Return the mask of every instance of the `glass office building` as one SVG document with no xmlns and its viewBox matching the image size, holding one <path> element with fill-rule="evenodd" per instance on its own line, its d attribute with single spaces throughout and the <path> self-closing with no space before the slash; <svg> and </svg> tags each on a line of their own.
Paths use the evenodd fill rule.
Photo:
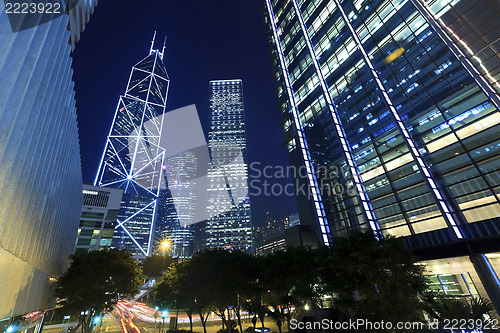
<svg viewBox="0 0 500 333">
<path fill-rule="evenodd" d="M 98 249 L 111 247 L 112 241 L 123 194 L 123 189 L 119 189 L 107 187 L 103 188 L 86 184 L 83 184 L 83 202 L 80 219 L 75 248 L 75 253 L 82 251 L 93 251 Z"/>
<path fill-rule="evenodd" d="M 210 129 L 208 142 L 211 162 L 208 172 L 209 188 L 209 200 L 207 210 L 209 218 L 204 227 L 204 248 L 217 248 L 241 250 L 243 251 L 252 246 L 252 231 L 250 219 L 250 206 L 248 194 L 248 169 L 247 162 L 242 80 L 235 80 L 215 80 L 209 82 L 210 96 Z"/>
<path fill-rule="evenodd" d="M 185 151 L 174 155 L 166 157 L 165 164 L 166 183 L 167 183 L 166 189 L 162 189 L 158 214 L 158 223 L 160 239 L 169 243 L 168 254 L 174 258 L 190 258 L 193 253 L 194 224 L 199 221 L 196 220 L 197 188 L 196 176 L 197 174 L 197 155 L 191 151 Z"/>
<path fill-rule="evenodd" d="M 149 55 L 133 66 L 125 94 L 120 97 L 113 122 L 95 181 L 94 185 L 108 187 L 120 188 L 124 190 L 122 201 L 115 230 L 112 246 L 122 249 L 126 249 L 138 257 L 144 257 L 150 254 L 154 241 L 156 212 L 162 179 L 162 169 L 164 161 L 164 149 L 159 147 L 169 83 L 169 78 L 163 63 L 163 52 L 153 49 L 154 40 Z"/>
<path fill-rule="evenodd" d="M 284 127 L 291 163 L 307 172 L 298 182 L 307 184 L 310 190 L 307 196 L 298 197 L 301 223 L 314 225 L 321 243 L 328 245 L 333 235 L 342 235 L 352 229 L 369 230 L 403 238 L 406 244 L 424 259 L 456 258 L 463 270 L 473 270 L 472 277 L 499 307 L 498 278 L 493 267 L 500 268 L 495 252 L 499 252 L 500 216 L 500 140 L 500 101 L 497 82 L 499 70 L 497 38 L 485 31 L 498 25 L 498 12 L 487 16 L 485 22 L 474 21 L 468 27 L 475 35 L 459 29 L 458 19 L 466 20 L 473 9 L 462 0 L 264 0 Z M 433 274 L 443 274 L 438 270 L 454 270 L 442 263 L 428 262 Z M 466 45 L 473 40 L 480 40 L 482 44 Z M 473 54 L 479 47 L 485 54 Z"/>
</svg>

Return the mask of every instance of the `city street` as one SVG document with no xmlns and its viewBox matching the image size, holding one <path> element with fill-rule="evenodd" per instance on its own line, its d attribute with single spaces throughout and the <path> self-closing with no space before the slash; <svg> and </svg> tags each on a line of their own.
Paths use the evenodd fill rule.
<svg viewBox="0 0 500 333">
<path fill-rule="evenodd" d="M 164 322 L 160 313 L 155 323 L 154 315 L 155 310 L 142 303 L 136 302 L 121 301 L 115 308 L 112 313 L 105 315 L 101 325 L 96 332 L 107 333 L 116 333 L 120 332 L 129 333 L 151 333 L 169 330 L 171 320 L 173 327 L 175 320 L 175 313 L 169 313 Z M 214 314 L 209 316 L 207 323 L 207 333 L 215 333 L 222 328 L 222 323 L 219 317 Z M 178 327 L 179 330 L 190 330 L 189 320 L 184 313 L 179 312 Z M 43 330 L 44 333 L 64 333 L 68 327 L 76 325 L 76 324 L 65 326 L 66 327 L 48 328 Z M 203 328 L 197 316 L 193 318 L 193 332 L 203 333 Z M 268 318 L 266 318 L 265 326 L 271 328 L 271 332 L 278 332 L 277 325 Z M 245 316 L 242 325 L 244 330 L 249 327 L 253 326 L 249 318 Z M 286 332 L 285 327 L 282 327 L 283 332 Z"/>
</svg>

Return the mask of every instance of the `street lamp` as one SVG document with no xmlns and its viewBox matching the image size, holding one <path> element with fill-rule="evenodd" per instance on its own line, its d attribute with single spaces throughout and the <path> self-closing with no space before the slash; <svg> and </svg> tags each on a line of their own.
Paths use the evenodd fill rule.
<svg viewBox="0 0 500 333">
<path fill-rule="evenodd" d="M 165 256 L 165 251 L 169 249 L 171 245 L 169 241 L 167 240 L 163 240 L 165 241 L 162 241 L 161 245 L 163 252 L 163 256 Z"/>
</svg>

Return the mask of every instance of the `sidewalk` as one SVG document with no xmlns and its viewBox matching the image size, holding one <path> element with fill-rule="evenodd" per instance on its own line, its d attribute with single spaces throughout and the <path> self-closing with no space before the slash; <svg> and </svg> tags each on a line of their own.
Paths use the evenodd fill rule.
<svg viewBox="0 0 500 333">
<path fill-rule="evenodd" d="M 219 321 L 213 321 L 207 322 L 207 333 L 215 333 L 222 328 L 222 323 L 219 319 Z M 266 317 L 265 323 L 265 327 L 270 328 L 270 333 L 279 333 L 278 328 L 275 322 Z M 200 322 L 193 322 L 193 332 L 204 333 L 203 328 Z M 245 319 L 242 323 L 243 332 L 249 327 L 253 328 L 253 324 Z M 178 323 L 178 329 L 189 330 L 189 322 L 187 323 Z M 282 326 L 282 333 L 288 333 L 286 322 Z M 260 321 L 257 325 L 257 327 L 260 327 Z M 235 327 L 240 331 L 239 330 L 239 326 Z"/>
</svg>

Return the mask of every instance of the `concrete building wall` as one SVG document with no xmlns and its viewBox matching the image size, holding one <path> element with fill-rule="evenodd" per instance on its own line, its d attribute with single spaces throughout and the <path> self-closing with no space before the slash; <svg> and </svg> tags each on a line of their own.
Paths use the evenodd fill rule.
<svg viewBox="0 0 500 333">
<path fill-rule="evenodd" d="M 88 0 L 84 1 L 77 1 L 76 3 L 69 12 L 69 16 L 70 20 L 69 24 L 69 28 L 71 35 L 69 41 L 71 45 L 72 51 L 75 49 L 75 45 L 81 37 L 81 33 L 84 31 L 86 23 L 88 23 L 92 14 L 93 14 L 95 6 L 98 4 L 98 0 Z"/>
<path fill-rule="evenodd" d="M 49 278 L 58 276 L 66 266 L 74 246 L 82 199 L 82 182 L 77 124 L 71 65 L 68 24 L 68 16 L 64 15 L 39 26 L 13 33 L 2 1 L 0 7 L 0 210 L 0 320 L 47 308 L 50 293 Z"/>
</svg>

